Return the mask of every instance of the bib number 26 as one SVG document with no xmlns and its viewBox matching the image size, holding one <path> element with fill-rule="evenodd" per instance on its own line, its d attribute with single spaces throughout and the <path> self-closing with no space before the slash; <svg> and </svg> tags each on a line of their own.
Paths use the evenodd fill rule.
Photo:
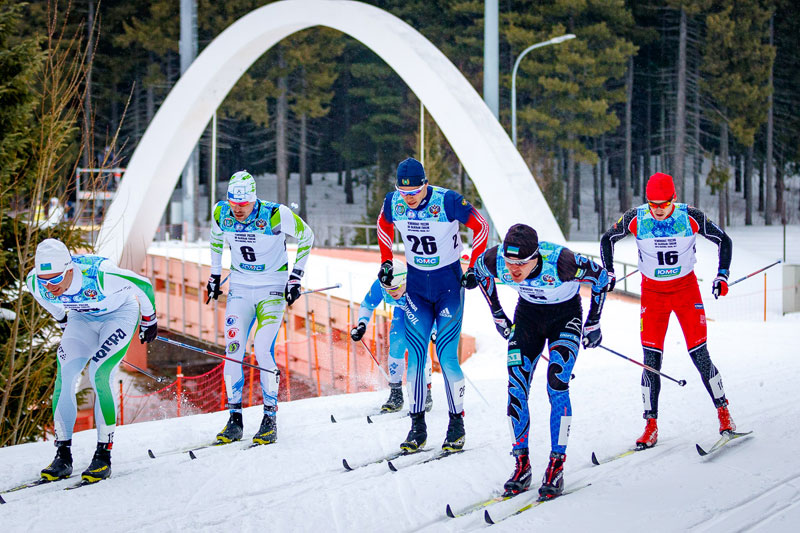
<svg viewBox="0 0 800 533">
<path fill-rule="evenodd" d="M 437 253 L 437 247 L 435 239 L 433 236 L 428 236 L 418 237 L 414 235 L 409 235 L 408 238 L 412 244 L 412 253 L 419 255 L 433 255 Z"/>
</svg>

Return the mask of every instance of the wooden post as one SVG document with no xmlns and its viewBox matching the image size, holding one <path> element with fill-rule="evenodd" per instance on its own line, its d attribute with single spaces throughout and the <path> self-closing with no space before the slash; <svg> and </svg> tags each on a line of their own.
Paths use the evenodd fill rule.
<svg viewBox="0 0 800 533">
<path fill-rule="evenodd" d="M 181 417 L 182 386 L 182 377 L 183 379 L 182 371 L 182 367 L 181 363 L 178 363 L 177 370 L 176 390 L 177 406 L 177 417 Z"/>
<path fill-rule="evenodd" d="M 250 384 L 248 404 L 249 406 L 253 406 L 253 399 L 254 379 L 255 369 L 251 366 L 249 369 L 249 376 Z M 252 365 L 256 365 L 256 359 L 254 351 L 254 346 L 251 352 L 251 356 L 250 361 Z"/>
<path fill-rule="evenodd" d="M 124 403 L 123 388 L 123 384 L 122 380 L 119 380 L 119 424 L 120 426 L 124 425 Z"/>
<path fill-rule="evenodd" d="M 377 349 L 376 351 L 377 345 L 376 341 L 377 321 L 377 312 L 373 311 L 372 323 L 373 325 L 372 330 L 372 334 L 371 349 L 373 354 L 378 358 Z M 371 363 L 370 368 L 371 372 L 374 371 L 374 360 L 370 357 Z"/>
<path fill-rule="evenodd" d="M 346 339 L 346 393 L 350 393 L 351 382 L 350 369 L 350 363 L 351 341 L 349 337 L 349 332 L 351 329 L 351 302 L 348 302 L 347 315 L 347 328 L 346 333 L 348 336 Z"/>
<path fill-rule="evenodd" d="M 315 329 L 315 325 L 314 312 L 313 309 L 310 313 L 311 321 L 311 334 L 313 338 L 314 366 L 315 373 L 317 385 L 317 395 L 321 397 L 320 370 L 318 356 L 317 343 L 317 339 Z"/>
<path fill-rule="evenodd" d="M 283 321 L 284 335 L 285 359 L 285 368 L 286 376 L 285 380 L 286 386 L 286 401 L 291 401 L 291 385 L 289 359 L 289 350 L 288 335 L 287 331 L 288 327 L 288 320 L 285 316 Z"/>
<path fill-rule="evenodd" d="M 221 410 L 225 410 L 226 406 L 226 402 L 227 394 L 224 377 L 224 366 L 223 368 L 223 374 L 221 382 L 222 387 L 221 398 Z"/>
</svg>

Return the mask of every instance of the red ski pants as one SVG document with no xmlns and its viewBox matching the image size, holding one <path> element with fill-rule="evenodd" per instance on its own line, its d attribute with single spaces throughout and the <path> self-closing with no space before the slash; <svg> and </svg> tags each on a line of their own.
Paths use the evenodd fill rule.
<svg viewBox="0 0 800 533">
<path fill-rule="evenodd" d="M 645 279 L 642 284 L 640 318 L 641 342 L 643 346 L 662 351 L 671 312 L 675 313 L 683 331 L 687 347 L 689 351 L 707 340 L 707 328 L 705 311 L 696 277 L 693 272 L 681 279 L 670 282 L 661 282 Z"/>
</svg>

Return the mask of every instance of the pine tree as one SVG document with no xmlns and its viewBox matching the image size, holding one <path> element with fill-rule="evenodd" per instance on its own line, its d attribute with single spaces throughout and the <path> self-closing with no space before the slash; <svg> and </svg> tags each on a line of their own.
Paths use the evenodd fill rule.
<svg viewBox="0 0 800 533">
<path fill-rule="evenodd" d="M 628 60 L 636 51 L 636 46 L 624 36 L 633 25 L 632 16 L 622 0 L 595 3 L 582 0 L 562 0 L 543 2 L 515 2 L 515 11 L 526 14 L 525 18 L 518 18 L 512 31 L 508 33 L 509 43 L 514 51 L 521 51 L 530 44 L 566 33 L 575 33 L 576 39 L 536 51 L 522 61 L 517 77 L 517 115 L 519 136 L 526 136 L 554 151 L 564 150 L 566 154 L 566 186 L 567 204 L 571 219 L 577 215 L 574 199 L 577 189 L 574 169 L 577 162 L 597 163 L 597 155 L 587 146 L 586 141 L 613 130 L 620 124 L 612 108 L 613 104 L 625 101 L 625 90 L 621 83 L 628 67 Z M 569 234 L 569 227 L 562 227 L 565 233 Z"/>
<path fill-rule="evenodd" d="M 57 197 L 64 201 L 64 193 L 81 156 L 79 121 L 87 66 L 83 43 L 65 25 L 68 13 L 61 13 L 56 6 L 47 13 L 47 34 L 23 37 L 23 16 L 29 17 L 24 5 L 0 0 L 0 165 L 0 267 L 3 273 L 0 281 L 0 447 L 41 438 L 52 419 L 48 407 L 56 373 L 56 327 L 53 319 L 22 287 L 26 276 L 32 267 L 36 244 L 47 237 L 59 238 L 72 248 L 87 247 L 76 228 L 67 223 L 45 228 L 35 216 L 44 198 Z"/>
<path fill-rule="evenodd" d="M 769 10 L 762 8 L 759 0 L 721 0 L 715 3 L 715 11 L 707 16 L 707 37 L 703 69 L 705 73 L 703 89 L 717 106 L 716 122 L 724 125 L 747 150 L 748 159 L 747 168 L 752 170 L 752 157 L 755 134 L 765 121 L 770 91 L 769 75 L 775 56 L 774 47 L 768 44 Z M 744 189 L 746 200 L 745 225 L 752 225 L 752 176 L 750 171 L 745 174 Z M 721 161 L 724 173 L 728 162 Z"/>
</svg>

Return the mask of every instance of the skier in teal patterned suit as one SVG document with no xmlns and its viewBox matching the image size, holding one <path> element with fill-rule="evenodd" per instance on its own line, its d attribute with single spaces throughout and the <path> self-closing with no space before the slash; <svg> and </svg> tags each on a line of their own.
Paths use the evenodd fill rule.
<svg viewBox="0 0 800 533">
<path fill-rule="evenodd" d="M 225 332 L 227 357 L 242 362 L 251 328 L 255 323 L 254 350 L 258 365 L 264 369 L 260 373 L 264 410 L 261 425 L 253 438 L 253 444 L 270 444 L 277 440 L 277 405 L 279 385 L 279 371 L 275 362 L 274 346 L 286 304 L 290 305 L 300 297 L 300 284 L 314 239 L 313 233 L 305 222 L 284 205 L 257 199 L 255 179 L 245 171 L 239 171 L 232 176 L 228 186 L 227 199 L 216 204 L 213 212 L 210 242 L 212 265 L 207 287 L 209 298 L 217 299 L 221 293 L 222 250 L 226 241 L 231 249 L 231 275 L 226 307 Z M 223 372 L 230 415 L 226 426 L 217 436 L 217 442 L 221 444 L 239 440 L 243 437 L 242 405 L 243 370 L 241 365 L 227 360 Z M 287 235 L 298 239 L 297 255 L 290 275 L 286 245 Z"/>
<path fill-rule="evenodd" d="M 93 483 L 109 477 L 111 473 L 111 451 L 116 420 L 115 394 L 111 391 L 115 372 L 138 328 L 141 343 L 152 342 L 158 336 L 152 284 L 146 278 L 115 265 L 111 260 L 95 255 L 71 255 L 66 246 L 56 239 L 45 239 L 36 247 L 35 268 L 26 278 L 26 286 L 34 297 L 57 321 L 63 333 L 57 352 L 58 371 L 53 396 L 53 407 L 56 455 L 54 461 L 40 473 L 46 482 L 69 477 L 72 471 L 71 438 L 77 414 L 75 388 L 82 371 L 88 362 L 90 380 L 95 393 L 94 411 L 97 428 L 97 447 L 90 465 L 82 474 L 82 482 Z"/>
<path fill-rule="evenodd" d="M 529 453 L 530 420 L 528 402 L 531 380 L 546 342 L 548 345 L 547 390 L 551 406 L 550 425 L 551 453 L 539 492 L 542 499 L 556 497 L 563 492 L 563 471 L 572 413 L 569 391 L 569 383 L 581 341 L 585 348 L 594 348 L 601 343 L 600 319 L 608 280 L 607 271 L 593 261 L 562 246 L 539 240 L 534 228 L 519 223 L 510 228 L 502 244 L 486 251 L 476 262 L 476 275 L 489 303 L 497 329 L 508 342 L 508 414 L 514 434 L 512 453 L 516 460 L 515 471 L 504 486 L 507 496 L 528 490 L 531 480 Z M 504 312 L 497 296 L 495 277 L 519 293 L 513 325 Z M 581 325 L 582 311 L 579 282 L 591 283 L 592 291 L 590 309 L 585 323 Z"/>
<path fill-rule="evenodd" d="M 393 263 L 393 277 L 391 286 L 384 286 L 376 279 L 362 301 L 359 310 L 358 324 L 351 330 L 351 338 L 357 342 L 361 340 L 366 332 L 372 311 L 382 302 L 392 307 L 393 311 L 389 340 L 389 357 L 388 361 L 390 393 L 388 400 L 380 409 L 384 412 L 395 412 L 401 410 L 404 404 L 402 388 L 402 380 L 405 373 L 405 356 L 407 348 L 405 341 L 405 325 L 407 309 L 407 300 L 405 296 L 407 266 L 396 259 Z M 427 388 L 425 407 L 426 412 L 430 412 L 433 406 L 431 391 L 431 358 L 427 358 L 426 368 Z M 434 322 L 431 338 L 434 342 L 436 326 Z M 410 319 L 415 319 L 412 312 Z"/>
</svg>

